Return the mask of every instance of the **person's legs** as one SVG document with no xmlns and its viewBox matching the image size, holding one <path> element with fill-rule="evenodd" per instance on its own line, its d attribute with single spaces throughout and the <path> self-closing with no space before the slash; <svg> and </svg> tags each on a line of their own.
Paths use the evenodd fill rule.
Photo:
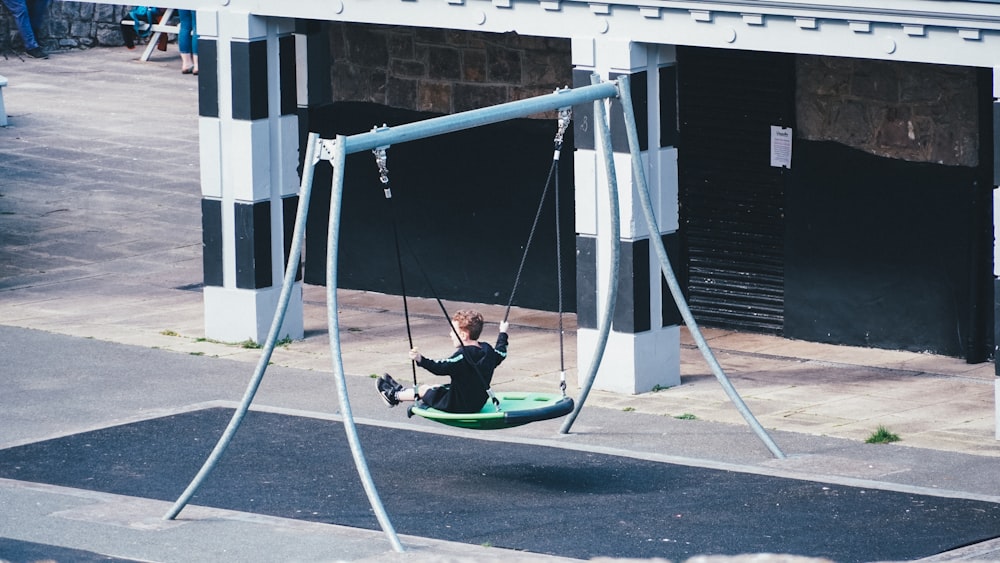
<svg viewBox="0 0 1000 563">
<path fill-rule="evenodd" d="M 39 47 L 35 37 L 31 22 L 31 18 L 26 0 L 2 0 L 4 4 L 10 11 L 22 37 L 26 50 L 30 51 Z"/>
<path fill-rule="evenodd" d="M 434 391 L 442 387 L 439 385 L 419 385 L 414 388 L 407 388 L 397 391 L 396 396 L 397 400 L 402 402 L 415 401 L 419 398 L 430 400 L 429 395 L 433 395 Z"/>
<path fill-rule="evenodd" d="M 196 11 L 191 10 L 191 35 L 192 49 L 191 47 L 193 70 L 193 74 L 198 75 L 198 38 L 196 20 Z"/>
<path fill-rule="evenodd" d="M 40 36 L 47 35 L 46 29 L 50 0 L 27 0 L 27 5 L 31 24 L 36 43 Z"/>
<path fill-rule="evenodd" d="M 397 405 L 401 402 L 412 402 L 418 399 L 422 399 L 430 404 L 434 404 L 434 399 L 439 392 L 445 388 L 441 385 L 421 385 L 411 388 L 405 388 L 391 377 L 389 374 L 385 374 L 377 379 L 377 389 L 388 406 L 392 407 Z"/>
<path fill-rule="evenodd" d="M 180 54 L 182 65 L 182 72 L 186 73 L 190 73 L 194 67 L 192 49 L 193 11 L 189 10 L 178 10 L 179 22 L 178 47 Z"/>
<path fill-rule="evenodd" d="M 178 42 L 178 48 L 181 54 L 192 54 L 192 42 L 191 38 L 193 26 L 192 19 L 192 10 L 178 10 L 179 27 Z"/>
</svg>

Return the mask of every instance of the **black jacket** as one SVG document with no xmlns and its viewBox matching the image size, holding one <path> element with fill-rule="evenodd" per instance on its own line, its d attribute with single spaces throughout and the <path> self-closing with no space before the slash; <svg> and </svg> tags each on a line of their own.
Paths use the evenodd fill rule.
<svg viewBox="0 0 1000 563">
<path fill-rule="evenodd" d="M 481 343 L 477 346 L 462 346 L 451 356 L 443 360 L 432 360 L 422 357 L 418 365 L 436 375 L 449 375 L 452 381 L 443 389 L 428 396 L 429 402 L 428 406 L 444 411 L 460 413 L 471 413 L 478 412 L 488 399 L 487 389 L 492 381 L 494 370 L 507 356 L 508 334 L 499 333 L 495 348 L 486 343 Z"/>
</svg>

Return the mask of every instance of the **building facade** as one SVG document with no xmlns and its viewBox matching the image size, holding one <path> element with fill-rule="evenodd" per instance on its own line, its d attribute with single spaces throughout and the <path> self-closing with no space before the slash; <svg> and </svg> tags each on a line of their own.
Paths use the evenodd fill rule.
<svg viewBox="0 0 1000 563">
<path fill-rule="evenodd" d="M 350 133 L 524 97 L 565 85 L 629 75 L 640 129 L 642 161 L 659 217 L 656 233 L 642 221 L 618 110 L 612 102 L 612 143 L 622 206 L 620 239 L 607 240 L 609 219 L 588 107 L 576 108 L 570 160 L 573 252 L 536 262 L 539 269 L 564 261 L 572 267 L 581 357 L 594 345 L 600 303 L 606 292 L 611 244 L 622 251 L 614 329 L 597 387 L 635 393 L 679 381 L 679 321 L 650 248 L 654 236 L 666 243 L 693 309 L 703 323 L 828 342 L 936 352 L 979 362 L 993 357 L 995 324 L 993 188 L 998 182 L 994 118 L 999 95 L 1000 5 L 990 1 L 901 0 L 890 5 L 862 0 L 832 3 L 703 0 L 698 2 L 456 1 L 437 3 L 384 0 L 228 1 L 222 4 L 178 0 L 179 8 L 197 8 L 201 46 L 200 100 L 207 334 L 221 340 L 262 340 L 276 303 L 298 188 L 299 148 L 306 131 Z M 455 253 L 474 266 L 456 273 L 453 259 L 430 263 L 439 290 L 454 300 L 503 301 L 501 282 L 518 247 L 519 217 L 532 207 L 545 155 L 551 115 L 391 151 L 392 184 L 432 210 L 404 226 L 419 254 Z M 357 287 L 393 289 L 392 272 L 382 267 L 385 224 L 380 216 L 375 165 L 356 154 L 341 226 L 356 254 L 338 257 Z M 324 256 L 322 220 L 310 224 L 303 281 L 322 283 L 309 257 Z M 540 273 L 530 283 L 528 306 L 550 307 L 551 273 Z M 501 255 L 467 249 L 448 234 L 476 229 Z M 301 303 L 286 317 L 286 335 L 301 335 Z M 497 217 L 508 239 L 497 245 Z"/>
<path fill-rule="evenodd" d="M 989 142 L 979 140 L 991 131 L 990 77 L 974 67 L 684 47 L 678 55 L 676 91 L 677 123 L 668 126 L 679 151 L 679 272 L 687 281 L 687 295 L 699 321 L 709 325 L 832 343 L 934 352 L 980 362 L 992 355 L 992 253 L 991 191 Z M 344 125 L 340 133 L 356 133 L 388 120 L 402 122 L 535 96 L 572 83 L 571 40 L 338 22 L 330 24 L 333 103 L 352 115 L 321 115 L 317 120 Z M 398 282 L 383 273 L 392 269 L 391 240 L 372 245 L 380 236 L 367 219 L 379 209 L 375 201 L 347 232 L 362 250 L 345 262 L 347 283 L 362 289 L 399 292 Z M 509 290 L 501 286 L 519 256 L 508 253 L 507 260 L 455 273 L 448 293 L 463 299 L 503 303 Z M 770 166 L 770 124 L 794 130 L 793 167 Z M 533 263 L 543 274 L 528 278 L 540 294 L 527 297 L 532 306 L 555 309 L 557 296 L 544 263 Z M 484 131 L 480 153 L 501 154 L 504 146 L 520 144 L 527 164 L 532 158 L 523 136 L 497 140 L 500 131 Z M 541 182 L 513 173 L 494 188 L 526 201 Z M 526 167 L 544 175 L 546 146 L 555 118 L 548 125 L 520 133 L 534 139 L 542 157 Z M 449 149 L 426 151 L 417 161 L 441 167 L 460 155 L 465 139 Z M 426 182 L 426 172 L 415 171 L 406 181 L 417 184 L 424 198 L 461 178 Z M 825 182 L 830 168 L 847 168 L 836 183 Z M 434 230 L 439 221 L 408 225 L 415 230 Z M 322 252 L 306 273 L 323 271 Z M 822 202 L 811 192 L 821 187 L 832 198 Z M 362 107 L 367 115 L 353 127 L 348 126 Z M 453 212 L 445 196 L 433 206 Z M 575 297 L 575 277 L 566 292 Z M 371 259 L 373 248 L 386 262 Z M 484 231 L 498 226 L 485 219 Z"/>
</svg>

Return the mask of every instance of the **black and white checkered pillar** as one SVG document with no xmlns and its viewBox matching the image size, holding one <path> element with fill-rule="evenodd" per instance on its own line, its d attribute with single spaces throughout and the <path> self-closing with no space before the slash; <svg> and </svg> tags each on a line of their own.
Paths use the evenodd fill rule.
<svg viewBox="0 0 1000 563">
<path fill-rule="evenodd" d="M 321 21 L 311 20 L 296 20 L 295 25 L 297 98 L 300 144 L 304 146 L 309 133 L 311 111 L 315 108 L 331 103 L 332 95 L 330 44 L 329 34 Z"/>
<path fill-rule="evenodd" d="M 261 17 L 224 8 L 198 10 L 200 148 L 204 258 L 205 337 L 227 342 L 253 341 L 259 343 L 266 339 L 278 302 L 294 223 L 299 183 L 297 170 L 299 142 L 297 108 L 294 20 Z M 302 290 L 300 281 L 293 291 L 279 338 L 303 338 Z"/>
<path fill-rule="evenodd" d="M 676 233 L 678 225 L 677 186 L 675 51 L 672 47 L 597 38 L 573 38 L 574 87 L 590 84 L 590 75 L 596 72 L 606 80 L 629 74 L 646 176 L 661 232 L 650 234 L 637 195 L 621 103 L 612 101 L 609 112 L 621 216 L 619 288 L 610 339 L 593 388 L 631 394 L 680 385 L 680 317 L 667 288 L 649 238 L 660 236 L 672 258 L 676 255 Z M 592 106 L 574 108 L 577 256 L 578 370 L 588 369 L 598 338 L 599 316 L 605 300 L 610 266 L 610 242 L 605 234 L 610 229 L 609 204 L 603 158 L 596 148 Z"/>
</svg>

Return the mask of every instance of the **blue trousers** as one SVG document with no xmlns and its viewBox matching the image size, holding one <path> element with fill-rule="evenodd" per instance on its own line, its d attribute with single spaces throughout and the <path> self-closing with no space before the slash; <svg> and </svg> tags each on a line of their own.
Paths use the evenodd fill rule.
<svg viewBox="0 0 1000 563">
<path fill-rule="evenodd" d="M 198 53 L 196 26 L 196 12 L 193 10 L 178 10 L 179 22 L 178 49 L 180 53 L 197 55 Z"/>
<path fill-rule="evenodd" d="M 11 13 L 22 37 L 26 51 L 39 47 L 36 36 L 35 31 L 41 29 L 44 24 L 50 0 L 2 0 Z"/>
</svg>

